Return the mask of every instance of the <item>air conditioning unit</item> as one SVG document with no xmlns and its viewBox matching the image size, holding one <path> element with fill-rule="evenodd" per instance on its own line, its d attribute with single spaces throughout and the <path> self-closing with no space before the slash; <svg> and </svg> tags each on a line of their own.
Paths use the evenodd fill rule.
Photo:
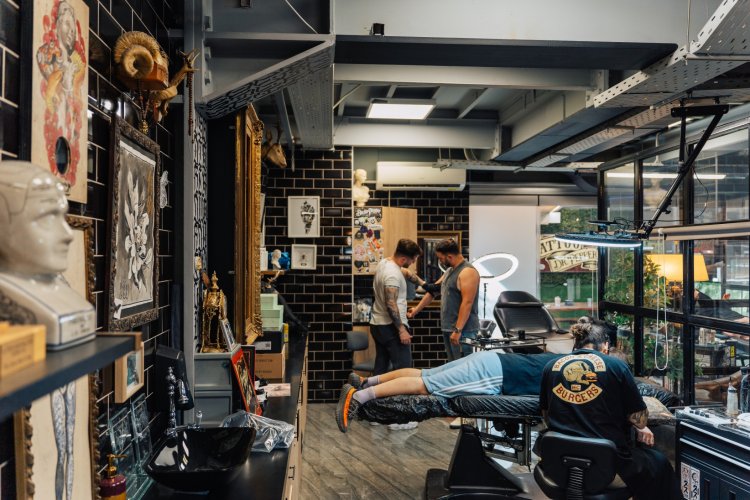
<svg viewBox="0 0 750 500">
<path fill-rule="evenodd" d="M 437 191 L 462 191 L 466 184 L 466 170 L 456 169 L 441 169 L 434 167 L 432 162 L 410 162 L 388 161 L 379 161 L 375 163 L 377 168 L 376 189 L 381 190 L 401 191 L 408 190 Z"/>
</svg>

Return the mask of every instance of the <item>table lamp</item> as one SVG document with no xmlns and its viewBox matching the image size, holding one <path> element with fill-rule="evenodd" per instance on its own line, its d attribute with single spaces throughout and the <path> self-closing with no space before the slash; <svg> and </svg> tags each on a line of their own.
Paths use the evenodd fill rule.
<svg viewBox="0 0 750 500">
<path fill-rule="evenodd" d="M 646 258 L 660 267 L 657 272 L 659 277 L 665 278 L 666 282 L 671 285 L 670 294 L 675 300 L 675 305 L 678 306 L 682 293 L 683 269 L 683 254 L 647 254 Z M 694 267 L 693 271 L 694 277 L 694 282 L 708 281 L 709 279 L 705 262 L 704 256 L 698 253 L 694 255 Z"/>
</svg>

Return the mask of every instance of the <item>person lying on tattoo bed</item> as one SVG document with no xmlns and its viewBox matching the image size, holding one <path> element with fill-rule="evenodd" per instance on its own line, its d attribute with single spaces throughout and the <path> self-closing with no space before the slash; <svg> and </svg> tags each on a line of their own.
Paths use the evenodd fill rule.
<svg viewBox="0 0 750 500">
<path fill-rule="evenodd" d="M 401 369 L 363 379 L 353 372 L 349 376 L 348 382 L 342 388 L 336 412 L 336 419 L 340 431 L 346 432 L 349 424 L 361 405 L 373 399 L 399 395 L 432 395 L 448 397 L 463 395 L 538 395 L 542 370 L 547 362 L 562 355 L 554 353 L 528 354 L 507 354 L 494 351 L 479 351 L 436 368 L 422 370 L 410 368 Z"/>
</svg>

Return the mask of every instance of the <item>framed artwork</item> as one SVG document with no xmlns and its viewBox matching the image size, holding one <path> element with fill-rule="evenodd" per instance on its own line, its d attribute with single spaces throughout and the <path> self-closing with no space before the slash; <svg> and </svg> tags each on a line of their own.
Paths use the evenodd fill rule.
<svg viewBox="0 0 750 500">
<path fill-rule="evenodd" d="M 312 270 L 316 269 L 316 257 L 317 249 L 316 245 L 292 245 L 291 265 L 291 269 Z"/>
<path fill-rule="evenodd" d="M 31 17 L 32 31 L 31 95 L 30 138 L 31 161 L 50 170 L 63 181 L 67 188 L 67 196 L 72 200 L 83 203 L 87 202 L 88 120 L 87 113 L 89 34 L 89 9 L 84 0 L 39 0 L 28 3 L 29 12 L 24 14 Z"/>
<path fill-rule="evenodd" d="M 457 243 L 460 251 L 461 249 L 461 231 L 424 231 L 418 233 L 418 238 L 417 242 L 422 250 L 422 255 L 417 259 L 416 268 L 419 276 L 429 283 L 433 283 L 442 276 L 447 269 L 443 268 L 440 264 L 435 253 L 435 247 L 441 241 L 450 238 L 454 239 Z"/>
<path fill-rule="evenodd" d="M 237 382 L 239 387 L 243 402 L 245 411 L 255 413 L 256 411 L 254 384 L 247 363 L 244 351 L 240 348 L 232 357 L 232 364 Z"/>
<path fill-rule="evenodd" d="M 109 294 L 108 321 L 110 330 L 131 330 L 135 327 L 154 320 L 158 317 L 158 243 L 157 231 L 159 220 L 159 212 L 156 208 L 157 185 L 156 181 L 159 169 L 159 148 L 157 144 L 115 115 L 113 119 L 112 163 L 110 181 L 111 210 L 108 252 L 109 266 L 107 289 Z"/>
<path fill-rule="evenodd" d="M 223 336 L 229 352 L 233 351 L 236 344 L 236 341 L 229 321 L 226 317 L 220 320 L 220 325 Z"/>
<path fill-rule="evenodd" d="M 237 339 L 245 343 L 252 343 L 262 332 L 262 324 L 259 285 L 261 278 L 260 251 L 261 245 L 261 146 L 263 138 L 263 124 L 251 104 L 245 109 L 235 115 L 235 212 L 234 268 L 246 270 L 235 275 L 233 324 L 237 331 Z"/>
<path fill-rule="evenodd" d="M 33 402 L 31 406 L 14 414 L 14 434 L 16 465 L 16 498 L 68 499 L 95 500 L 100 498 L 98 493 L 100 478 L 98 473 L 99 451 L 98 410 L 99 384 L 95 375 L 89 375 L 72 382 Z"/>
<path fill-rule="evenodd" d="M 290 196 L 288 199 L 288 209 L 287 213 L 288 221 L 288 237 L 305 238 L 316 238 L 320 236 L 320 198 L 316 196 Z"/>
<path fill-rule="evenodd" d="M 248 370 L 251 380 L 255 379 L 254 371 L 255 373 L 255 346 L 251 344 L 250 345 L 242 344 L 241 349 L 245 357 L 245 360 L 248 367 Z"/>
<path fill-rule="evenodd" d="M 95 305 L 95 300 L 93 294 L 93 289 L 95 281 L 95 270 L 93 260 L 94 255 L 93 234 L 93 219 L 67 214 L 65 219 L 73 231 L 73 240 L 69 248 L 68 257 L 68 266 L 63 276 L 73 289 L 90 302 Z"/>
<path fill-rule="evenodd" d="M 126 401 L 138 391 L 144 384 L 144 347 L 142 342 L 140 349 L 131 352 L 115 361 L 115 377 L 114 381 L 115 403 L 122 403 Z"/>
</svg>

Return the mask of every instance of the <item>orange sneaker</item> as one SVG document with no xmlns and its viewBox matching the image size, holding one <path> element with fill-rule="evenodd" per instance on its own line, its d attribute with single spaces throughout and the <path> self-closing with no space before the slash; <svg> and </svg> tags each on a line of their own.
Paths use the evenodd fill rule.
<svg viewBox="0 0 750 500">
<path fill-rule="evenodd" d="M 357 390 L 349 384 L 346 384 L 342 387 L 335 414 L 336 420 L 338 427 L 341 432 L 346 433 L 348 428 L 349 422 L 356 417 L 360 404 L 358 401 L 353 399 L 353 395 Z"/>
</svg>

